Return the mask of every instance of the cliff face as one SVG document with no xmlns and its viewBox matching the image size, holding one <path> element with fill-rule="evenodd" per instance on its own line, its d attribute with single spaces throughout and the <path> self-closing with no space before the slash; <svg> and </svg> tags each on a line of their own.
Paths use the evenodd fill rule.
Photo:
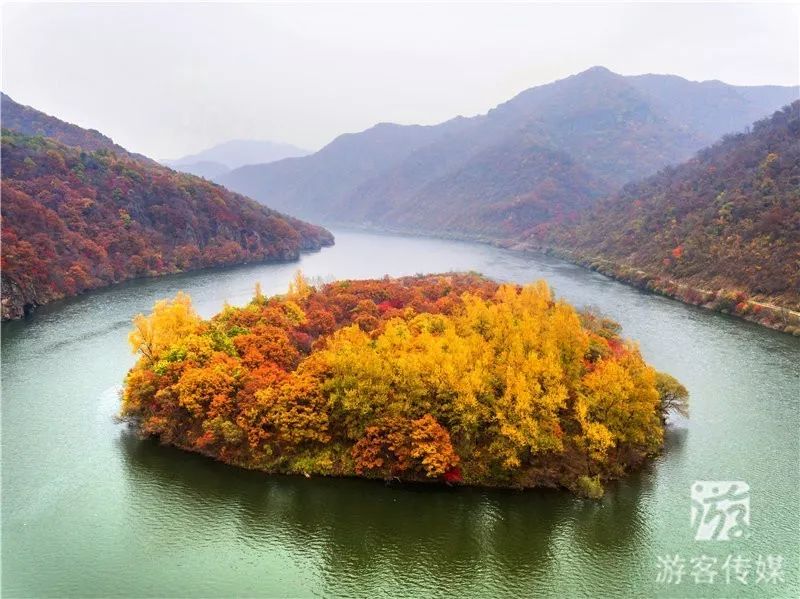
<svg viewBox="0 0 800 599">
<path fill-rule="evenodd" d="M 43 137 L 33 137 L 4 130 L 2 140 L 2 320 L 21 317 L 39 305 L 125 280 L 209 267 L 261 261 L 296 260 L 302 250 L 314 250 L 333 243 L 333 237 L 327 230 L 281 214 L 196 176 L 179 173 L 126 153 L 120 154 L 104 148 L 89 153 Z"/>
</svg>

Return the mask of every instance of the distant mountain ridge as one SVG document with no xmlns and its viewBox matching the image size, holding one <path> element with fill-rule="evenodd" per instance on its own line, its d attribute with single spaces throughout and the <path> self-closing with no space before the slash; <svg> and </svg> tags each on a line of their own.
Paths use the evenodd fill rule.
<svg viewBox="0 0 800 599">
<path fill-rule="evenodd" d="M 264 164 L 291 157 L 298 157 L 307 155 L 311 152 L 290 144 L 276 142 L 264 140 L 232 140 L 216 145 L 203 151 L 176 159 L 160 161 L 165 165 L 175 169 L 211 179 L 221 176 L 233 169 L 252 164 Z"/>
<path fill-rule="evenodd" d="M 701 131 L 711 142 L 715 142 L 725 134 L 736 133 L 800 97 L 800 90 L 796 87 L 768 85 L 762 86 L 733 86 L 717 80 L 698 82 L 693 82 L 674 75 L 649 75 L 627 77 L 631 84 L 647 95 L 676 123 L 685 123 L 693 129 Z"/>
<path fill-rule="evenodd" d="M 218 177 L 217 181 L 286 212 L 315 220 L 438 234 L 501 238 L 521 234 L 543 221 L 589 204 L 628 182 L 650 175 L 666 165 L 682 162 L 725 132 L 736 131 L 798 97 L 797 87 L 737 87 L 718 82 L 692 82 L 670 75 L 621 76 L 599 66 L 576 75 L 524 91 L 486 114 L 469 118 L 458 117 L 434 126 L 405 126 L 382 123 L 363 132 L 343 135 L 310 156 L 239 168 Z"/>
</svg>

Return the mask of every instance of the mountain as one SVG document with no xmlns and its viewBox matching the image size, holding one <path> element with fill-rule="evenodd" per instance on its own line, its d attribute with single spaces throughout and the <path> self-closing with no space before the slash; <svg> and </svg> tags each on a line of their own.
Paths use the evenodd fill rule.
<svg viewBox="0 0 800 599">
<path fill-rule="evenodd" d="M 540 221 L 561 221 L 573 217 L 611 189 L 605 182 L 585 169 L 567 154 L 538 143 L 536 139 L 517 136 L 472 156 L 447 175 L 425 185 L 405 202 L 398 198 L 393 206 L 390 201 L 371 203 L 369 211 L 357 213 L 365 222 L 385 222 L 398 229 L 463 234 L 488 240 L 518 236 Z M 437 210 L 427 210 L 434 203 Z"/>
<path fill-rule="evenodd" d="M 262 140 L 232 140 L 212 147 L 203 151 L 172 160 L 163 160 L 162 163 L 172 168 L 197 175 L 209 179 L 213 179 L 222 175 L 233 169 L 246 165 L 255 164 L 264 164 L 291 157 L 307 156 L 310 152 L 292 145 Z"/>
<path fill-rule="evenodd" d="M 283 206 L 285 211 L 296 214 L 311 214 L 328 215 L 336 212 L 336 207 L 360 184 L 390 165 L 397 163 L 414 151 L 439 138 L 445 131 L 457 128 L 457 123 L 447 123 L 444 127 L 404 126 L 387 123 L 381 123 L 361 133 L 342 135 L 316 153 L 305 157 L 284 159 L 267 165 L 249 165 L 234 170 L 216 180 L 227 186 L 233 185 L 237 190 L 261 201 L 266 201 L 267 195 Z"/>
<path fill-rule="evenodd" d="M 633 86 L 646 95 L 674 122 L 687 124 L 691 129 L 703 132 L 703 136 L 715 142 L 727 133 L 736 132 L 798 98 L 798 89 L 778 86 L 731 86 L 719 81 L 692 82 L 676 76 L 649 74 L 627 78 Z"/>
<path fill-rule="evenodd" d="M 211 182 L 103 146 L 93 151 L 65 145 L 47 137 L 29 135 L 2 129 L 2 319 L 19 318 L 37 306 L 58 299 L 125 280 L 208 267 L 260 261 L 296 260 L 301 250 L 314 250 L 334 242 L 328 230 L 283 215 Z M 33 115 L 27 120 L 45 122 L 54 133 L 69 132 L 71 141 L 108 139 L 87 130 L 82 137 L 72 128 Z"/>
<path fill-rule="evenodd" d="M 162 163 L 174 169 L 183 172 L 189 173 L 210 180 L 212 180 L 225 174 L 230 171 L 230 168 L 224 164 L 218 162 L 205 160 L 185 163 L 173 163 L 169 161 L 165 161 Z"/>
<path fill-rule="evenodd" d="M 19 104 L 4 93 L 0 93 L 0 116 L 3 128 L 19 132 L 26 135 L 49 137 L 66 145 L 80 148 L 87 151 L 108 150 L 121 155 L 126 155 L 150 162 L 154 162 L 143 155 L 128 152 L 125 148 L 114 143 L 112 139 L 93 129 L 86 129 L 60 120 L 30 107 Z"/>
<path fill-rule="evenodd" d="M 596 205 L 572 224 L 543 225 L 526 238 L 529 245 L 565 250 L 573 259 L 596 267 L 620 278 L 637 279 L 644 285 L 694 303 L 711 304 L 731 312 L 759 311 L 771 304 L 800 311 L 800 100 L 755 123 L 749 132 L 728 136 L 677 167 L 668 167 L 657 174 L 628 186 Z"/>
<path fill-rule="evenodd" d="M 344 135 L 310 156 L 239 168 L 217 178 L 219 182 L 289 213 L 326 222 L 337 222 L 440 234 L 503 238 L 524 232 L 556 214 L 561 216 L 590 203 L 628 182 L 651 174 L 666 165 L 679 163 L 726 132 L 735 131 L 797 97 L 797 87 L 737 87 L 718 82 L 692 82 L 673 76 L 651 75 L 626 78 L 599 66 L 553 83 L 531 88 L 483 115 L 470 118 L 459 117 L 432 127 L 381 124 L 360 133 Z"/>
</svg>

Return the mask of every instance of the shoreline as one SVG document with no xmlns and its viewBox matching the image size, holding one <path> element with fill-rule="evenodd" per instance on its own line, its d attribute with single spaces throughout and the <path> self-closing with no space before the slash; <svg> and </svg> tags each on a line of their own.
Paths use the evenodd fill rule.
<svg viewBox="0 0 800 599">
<path fill-rule="evenodd" d="M 578 254 L 571 250 L 551 247 L 531 248 L 511 248 L 512 249 L 555 257 L 599 273 L 629 286 L 714 312 L 731 316 L 783 333 L 800 337 L 800 313 L 777 305 L 752 299 L 744 292 L 722 288 L 717 290 L 702 289 L 612 261 L 601 257 L 594 257 Z"/>
<path fill-rule="evenodd" d="M 552 492 L 583 500 L 598 501 L 604 498 L 609 485 L 621 482 L 638 473 L 653 466 L 657 458 L 665 454 L 666 448 L 664 442 L 653 455 L 643 456 L 638 460 L 625 466 L 622 471 L 615 472 L 612 468 L 596 475 L 598 481 L 602 486 L 598 494 L 592 494 L 583 488 L 577 479 L 568 484 L 551 476 L 543 476 L 541 467 L 531 467 L 532 479 L 528 484 L 508 484 L 503 482 L 475 481 L 449 481 L 443 477 L 429 478 L 422 476 L 393 476 L 387 477 L 377 473 L 366 473 L 358 474 L 341 470 L 328 472 L 299 470 L 288 468 L 266 468 L 250 463 L 227 460 L 214 452 L 184 445 L 162 439 L 160 435 L 142 431 L 136 419 L 119 417 L 118 421 L 140 440 L 216 463 L 226 468 L 255 473 L 265 477 L 288 477 L 297 479 L 318 480 L 365 481 L 373 483 L 382 483 L 386 486 L 404 486 L 448 489 L 454 492 L 461 490 L 509 492 L 520 493 Z M 662 425 L 664 433 L 673 426 L 670 422 Z M 542 478 L 536 478 L 534 471 L 538 472 Z"/>
<path fill-rule="evenodd" d="M 77 299 L 90 293 L 107 291 L 122 286 L 149 280 L 211 271 L 263 264 L 290 264 L 294 262 L 298 262 L 303 255 L 317 253 L 328 247 L 334 247 L 335 239 L 328 243 L 320 243 L 319 247 L 300 248 L 294 257 L 260 260 L 252 260 L 227 264 L 212 265 L 133 277 L 86 289 L 74 294 L 51 298 L 32 304 L 30 308 L 23 307 L 18 310 L 7 309 L 6 297 L 4 293 L 0 323 L 6 323 L 24 320 L 35 314 L 39 309 L 63 302 Z M 16 283 L 3 281 L 4 286 L 10 286 Z"/>
<path fill-rule="evenodd" d="M 745 292 L 722 288 L 717 290 L 702 289 L 628 266 L 597 256 L 579 254 L 572 250 L 550 246 L 538 246 L 515 241 L 461 233 L 437 233 L 426 231 L 412 231 L 387 227 L 361 225 L 350 223 L 325 223 L 325 227 L 453 241 L 479 243 L 529 254 L 537 254 L 557 258 L 589 270 L 595 271 L 623 284 L 672 299 L 684 304 L 731 316 L 783 333 L 800 337 L 800 312 L 767 302 L 749 298 Z"/>
</svg>

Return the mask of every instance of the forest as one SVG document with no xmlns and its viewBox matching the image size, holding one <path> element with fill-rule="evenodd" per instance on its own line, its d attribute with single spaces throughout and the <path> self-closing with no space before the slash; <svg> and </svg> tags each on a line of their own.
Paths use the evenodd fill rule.
<svg viewBox="0 0 800 599">
<path fill-rule="evenodd" d="M 26 135 L 3 129 L 2 136 L 2 319 L 18 318 L 35 307 L 51 301 L 129 279 L 239 263 L 296 259 L 302 250 L 313 250 L 333 243 L 333 237 L 327 230 L 283 215 L 208 181 L 104 148 L 92 151 L 69 147 L 46 137 Z"/>
<path fill-rule="evenodd" d="M 185 293 L 157 303 L 149 315 L 137 315 L 129 339 L 138 360 L 125 379 L 121 415 L 143 435 L 238 466 L 275 473 L 365 477 L 392 480 L 523 488 L 543 486 L 563 488 L 591 497 L 602 496 L 604 482 L 621 476 L 659 452 L 669 412 L 688 415 L 687 390 L 670 375 L 656 371 L 644 361 L 635 343 L 621 338 L 618 324 L 592 311 L 579 311 L 555 297 L 544 281 L 524 286 L 496 283 L 475 274 L 449 274 L 374 280 L 345 280 L 312 287 L 299 272 L 285 295 L 265 297 L 257 285 L 252 302 L 242 307 L 227 307 L 207 321 L 198 316 Z"/>
<path fill-rule="evenodd" d="M 530 246 L 553 249 L 565 256 L 615 276 L 693 303 L 744 316 L 779 329 L 800 334 L 800 320 L 790 312 L 800 310 L 800 100 L 755 123 L 750 131 L 727 137 L 682 165 L 668 168 L 640 182 L 628 186 L 569 222 L 540 224 L 524 239 Z M 771 310 L 769 304 L 775 304 L 785 310 Z"/>
<path fill-rule="evenodd" d="M 94 129 L 86 129 L 51 116 L 33 108 L 16 102 L 6 94 L 0 92 L 0 106 L 2 110 L 2 127 L 26 135 L 48 137 L 67 146 L 78 147 L 86 151 L 109 150 L 119 155 L 126 155 L 156 164 L 153 160 L 141 155 L 129 152 L 124 148 L 105 135 Z"/>
</svg>

